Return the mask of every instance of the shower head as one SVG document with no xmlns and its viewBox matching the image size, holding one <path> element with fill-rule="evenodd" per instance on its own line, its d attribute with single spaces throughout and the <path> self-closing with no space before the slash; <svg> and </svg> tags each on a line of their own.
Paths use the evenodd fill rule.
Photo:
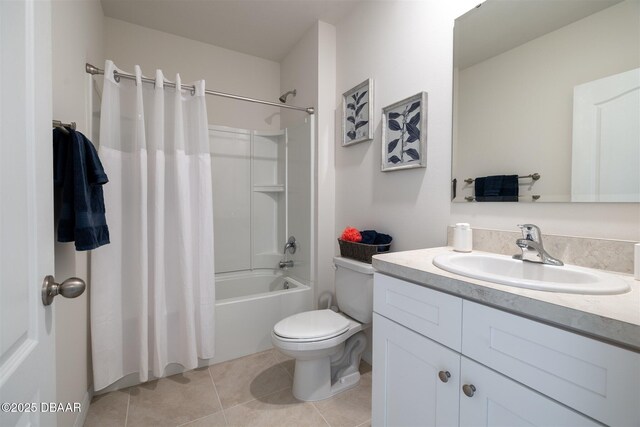
<svg viewBox="0 0 640 427">
<path fill-rule="evenodd" d="M 278 98 L 281 103 L 286 103 L 287 98 L 290 94 L 294 96 L 295 97 L 297 93 L 297 90 L 295 89 L 286 92 Z"/>
</svg>

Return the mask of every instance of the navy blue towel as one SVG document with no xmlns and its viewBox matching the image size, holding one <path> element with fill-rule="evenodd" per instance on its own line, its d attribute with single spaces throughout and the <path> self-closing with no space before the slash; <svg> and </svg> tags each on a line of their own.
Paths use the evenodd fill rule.
<svg viewBox="0 0 640 427">
<path fill-rule="evenodd" d="M 82 133 L 69 129 L 67 134 L 57 128 L 53 130 L 54 180 L 55 185 L 61 188 L 61 205 L 58 223 L 57 238 L 59 242 L 68 242 L 75 241 L 76 251 L 90 250 L 109 243 L 109 231 L 106 223 L 104 202 L 102 185 L 109 182 L 93 144 Z"/>
<path fill-rule="evenodd" d="M 478 177 L 474 180 L 475 194 L 475 200 L 479 202 L 486 202 L 490 201 L 495 202 L 507 202 L 518 201 L 519 188 L 517 175 L 499 175 L 497 176 Z"/>
<path fill-rule="evenodd" d="M 474 181 L 475 200 L 479 202 L 485 201 L 485 177 L 476 177 Z"/>
<path fill-rule="evenodd" d="M 392 237 L 386 234 L 379 233 L 374 230 L 365 230 L 360 232 L 362 239 L 360 243 L 365 244 L 375 245 L 379 245 L 378 250 L 380 252 L 384 252 L 389 250 L 389 246 L 386 246 L 392 242 Z"/>
<path fill-rule="evenodd" d="M 378 233 L 374 230 L 363 230 L 365 231 L 360 231 L 360 232 L 362 239 L 360 243 L 363 244 L 374 244 L 374 242 Z"/>
<path fill-rule="evenodd" d="M 379 245 L 381 245 L 377 247 L 379 252 L 384 252 L 389 251 L 390 247 L 389 245 L 392 241 L 392 237 L 389 235 L 381 233 L 377 233 L 374 243 L 374 244 Z"/>
<path fill-rule="evenodd" d="M 392 242 L 392 237 L 389 235 L 381 233 L 377 233 L 376 237 L 374 241 L 374 244 L 380 245 L 384 245 L 389 244 Z"/>
<path fill-rule="evenodd" d="M 486 176 L 484 184 L 484 197 L 496 197 L 501 195 L 501 192 L 503 183 L 504 175 L 499 175 L 495 176 Z"/>
<path fill-rule="evenodd" d="M 501 191 L 500 195 L 503 199 L 503 201 L 507 201 L 518 202 L 519 186 L 518 175 L 505 175 L 503 179 Z"/>
</svg>

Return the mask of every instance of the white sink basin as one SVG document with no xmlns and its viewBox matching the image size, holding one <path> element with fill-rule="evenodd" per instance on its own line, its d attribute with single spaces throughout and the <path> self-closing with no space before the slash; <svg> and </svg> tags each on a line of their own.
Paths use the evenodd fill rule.
<svg viewBox="0 0 640 427">
<path fill-rule="evenodd" d="M 545 291 L 584 294 L 621 294 L 629 291 L 630 287 L 625 281 L 616 276 L 595 270 L 570 265 L 554 266 L 515 260 L 508 256 L 483 253 L 461 253 L 452 252 L 436 256 L 433 260 L 434 265 L 446 271 L 477 279 L 511 286 Z"/>
</svg>

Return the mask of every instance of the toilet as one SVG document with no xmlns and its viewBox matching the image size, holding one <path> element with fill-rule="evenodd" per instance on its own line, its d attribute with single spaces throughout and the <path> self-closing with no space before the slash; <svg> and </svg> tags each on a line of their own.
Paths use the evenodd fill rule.
<svg viewBox="0 0 640 427">
<path fill-rule="evenodd" d="M 281 352 L 295 359 L 295 368 L 292 394 L 298 399 L 304 401 L 312 401 L 323 400 L 357 385 L 360 379 L 359 366 L 361 357 L 366 347 L 367 340 L 363 330 L 371 326 L 373 310 L 373 267 L 369 264 L 341 257 L 334 257 L 334 264 L 336 268 L 335 277 L 336 296 L 339 312 L 328 309 L 308 311 L 289 316 L 276 324 L 272 332 L 272 344 Z"/>
</svg>

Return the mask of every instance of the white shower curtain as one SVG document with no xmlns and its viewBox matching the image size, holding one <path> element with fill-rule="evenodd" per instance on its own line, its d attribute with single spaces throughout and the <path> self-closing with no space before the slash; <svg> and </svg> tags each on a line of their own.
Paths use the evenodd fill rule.
<svg viewBox="0 0 640 427">
<path fill-rule="evenodd" d="M 100 390 L 128 374 L 139 373 L 140 382 L 148 381 L 150 373 L 159 378 L 169 363 L 177 363 L 188 369 L 197 367 L 199 358 L 211 358 L 214 354 L 214 276 L 212 183 L 204 80 L 196 82 L 194 91 L 165 88 L 162 71 L 156 71 L 155 84 L 142 84 L 140 66 L 135 69 L 136 81 L 123 79 L 115 80 L 113 72 L 117 69 L 111 61 L 106 61 L 101 111 L 99 153 L 110 182 L 103 188 L 111 243 L 91 252 L 91 324 L 94 388 Z M 174 80 L 180 88 L 180 75 Z"/>
</svg>

